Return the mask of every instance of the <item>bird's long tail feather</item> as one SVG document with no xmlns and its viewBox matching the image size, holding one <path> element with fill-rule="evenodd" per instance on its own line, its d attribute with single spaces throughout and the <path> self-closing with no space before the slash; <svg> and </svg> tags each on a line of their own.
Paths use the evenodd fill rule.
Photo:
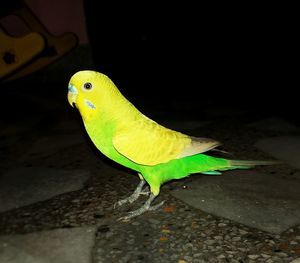
<svg viewBox="0 0 300 263">
<path fill-rule="evenodd" d="M 278 161 L 269 161 L 251 160 L 229 160 L 229 165 L 234 169 L 246 169 L 256 167 L 254 166 L 271 165 L 279 164 L 282 162 Z"/>
</svg>

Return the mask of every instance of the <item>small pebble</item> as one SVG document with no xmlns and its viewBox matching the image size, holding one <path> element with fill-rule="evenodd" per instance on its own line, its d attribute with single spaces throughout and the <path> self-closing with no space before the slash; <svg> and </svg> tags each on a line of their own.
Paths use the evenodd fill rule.
<svg viewBox="0 0 300 263">
<path fill-rule="evenodd" d="M 248 234 L 248 231 L 242 230 L 244 229 L 239 229 L 239 233 L 242 235 L 244 235 Z"/>
<path fill-rule="evenodd" d="M 237 242 L 241 240 L 241 237 L 237 236 L 235 237 L 233 237 L 232 240 L 233 242 Z"/>
<path fill-rule="evenodd" d="M 287 254 L 283 252 L 280 252 L 276 254 L 280 257 L 287 257 L 288 255 Z"/>
<path fill-rule="evenodd" d="M 252 254 L 253 255 L 248 255 L 248 259 L 249 258 L 252 260 L 254 260 L 260 257 L 260 255 Z"/>
</svg>

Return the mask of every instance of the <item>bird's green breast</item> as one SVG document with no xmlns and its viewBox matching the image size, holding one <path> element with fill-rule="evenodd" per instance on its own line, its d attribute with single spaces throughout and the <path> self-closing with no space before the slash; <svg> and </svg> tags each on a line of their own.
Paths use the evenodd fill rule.
<svg viewBox="0 0 300 263">
<path fill-rule="evenodd" d="M 97 148 L 101 152 L 110 159 L 122 165 L 137 171 L 140 171 L 140 166 L 119 153 L 116 150 L 113 145 L 112 140 L 116 127 L 115 123 L 113 121 L 102 118 L 102 120 L 98 119 L 88 122 L 84 122 L 85 128 L 89 136 L 93 143 Z"/>
</svg>

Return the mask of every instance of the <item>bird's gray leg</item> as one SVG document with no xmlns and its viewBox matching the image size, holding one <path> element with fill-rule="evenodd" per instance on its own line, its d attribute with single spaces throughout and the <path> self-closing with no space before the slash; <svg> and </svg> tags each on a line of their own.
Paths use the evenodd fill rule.
<svg viewBox="0 0 300 263">
<path fill-rule="evenodd" d="M 133 194 L 128 197 L 124 199 L 122 199 L 118 201 L 114 204 L 114 208 L 121 206 L 126 203 L 132 203 L 137 200 L 140 195 L 145 194 L 149 194 L 149 192 L 144 192 L 142 191 L 144 184 L 145 186 L 145 181 L 146 180 L 142 179 L 137 187 L 133 193 Z"/>
<path fill-rule="evenodd" d="M 155 198 L 156 197 L 155 195 L 151 193 L 148 200 L 145 202 L 143 206 L 136 210 L 129 212 L 128 215 L 123 217 L 119 218 L 120 221 L 127 220 L 142 214 L 147 211 L 152 211 L 157 209 L 163 205 L 165 201 L 163 201 L 160 203 L 156 205 L 152 206 L 150 206 L 152 202 Z"/>
</svg>

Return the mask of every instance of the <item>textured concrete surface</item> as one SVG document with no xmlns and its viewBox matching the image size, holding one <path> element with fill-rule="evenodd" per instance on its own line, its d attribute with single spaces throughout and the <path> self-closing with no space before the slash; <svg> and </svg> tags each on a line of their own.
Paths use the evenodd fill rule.
<svg viewBox="0 0 300 263">
<path fill-rule="evenodd" d="M 248 125 L 249 127 L 253 127 L 257 129 L 274 131 L 283 132 L 299 132 L 300 130 L 300 129 L 298 126 L 294 125 L 287 121 L 277 117 L 273 117 L 271 118 L 265 119 L 254 122 Z"/>
<path fill-rule="evenodd" d="M 256 147 L 268 153 L 272 156 L 281 160 L 296 168 L 300 169 L 300 136 L 280 136 L 276 137 L 268 138 L 260 140 L 256 143 Z"/>
<path fill-rule="evenodd" d="M 191 182 L 186 184 L 187 188 L 172 191 L 173 195 L 192 206 L 212 214 L 230 219 L 243 224 L 273 233 L 280 233 L 289 228 L 300 223 L 300 181 L 290 180 L 279 178 L 272 175 L 260 173 L 252 170 L 253 171 L 236 171 L 226 172 L 221 176 L 207 176 L 197 177 L 196 174 Z"/>
<path fill-rule="evenodd" d="M 79 144 L 84 143 L 84 137 L 82 133 L 80 134 L 77 133 L 73 134 L 55 134 L 55 130 L 53 133 L 55 135 L 47 136 L 43 137 L 39 139 L 26 151 L 25 152 L 24 156 L 21 157 L 21 160 L 28 160 L 33 159 L 37 157 L 39 158 L 43 158 L 51 155 L 59 153 L 62 150 L 71 146 L 73 146 Z"/>
<path fill-rule="evenodd" d="M 95 233 L 96 229 L 93 227 L 81 227 L 83 228 L 61 229 L 57 229 L 48 231 L 44 231 L 21 235 L 0 236 L 0 263 L 50 263 L 54 262 L 61 263 L 90 263 L 92 255 L 91 251 L 94 244 Z"/>
<path fill-rule="evenodd" d="M 46 200 L 63 193 L 78 190 L 83 187 L 84 182 L 88 179 L 90 175 L 89 172 L 82 170 L 75 170 L 71 171 L 59 169 L 40 167 L 19 167 L 6 172 L 0 176 L 0 212 L 2 212 L 31 204 L 37 202 Z"/>
</svg>

